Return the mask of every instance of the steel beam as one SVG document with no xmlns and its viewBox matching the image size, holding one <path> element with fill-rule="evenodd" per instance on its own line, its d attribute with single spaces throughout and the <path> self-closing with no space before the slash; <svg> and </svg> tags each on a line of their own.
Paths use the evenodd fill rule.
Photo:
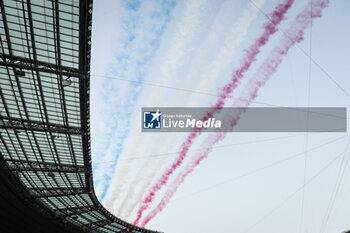
<svg viewBox="0 0 350 233">
<path fill-rule="evenodd" d="M 65 189 L 59 188 L 54 190 L 57 190 L 55 191 L 49 189 L 45 189 L 41 190 L 41 193 L 32 195 L 27 199 L 49 198 L 47 197 L 58 197 L 76 195 L 87 194 L 91 192 L 84 190 L 86 189 L 80 189 L 80 191 L 75 192 L 74 189 Z"/>
<path fill-rule="evenodd" d="M 8 27 L 7 20 L 7 16 L 6 18 L 4 4 L 3 0 L 0 0 L 0 6 L 2 17 L 4 28 L 5 33 L 6 37 L 8 52 L 9 50 L 10 55 L 12 55 L 11 41 L 10 39 Z"/>
<path fill-rule="evenodd" d="M 50 172 L 54 172 L 71 173 L 82 173 L 86 171 L 84 169 L 80 169 L 76 171 L 74 171 L 70 169 L 52 168 L 43 168 L 25 167 L 19 167 L 10 165 L 9 167 L 8 165 L 8 170 L 15 171 L 33 171 Z"/>
<path fill-rule="evenodd" d="M 87 192 L 86 191 L 85 188 L 28 188 L 28 191 L 30 191 L 32 195 L 33 198 L 43 197 L 56 196 L 56 195 L 61 196 L 78 194 Z"/>
<path fill-rule="evenodd" d="M 55 74 L 59 74 L 71 77 L 84 78 L 84 75 L 80 73 L 77 69 L 72 68 L 63 66 L 58 67 L 56 64 L 48 63 L 40 61 L 36 61 L 26 58 L 15 56 L 11 56 L 4 54 L 0 54 L 0 65 L 5 66 L 22 69 L 38 71 L 42 72 Z"/>
<path fill-rule="evenodd" d="M 87 231 L 85 232 L 90 232 L 95 230 L 101 227 L 104 227 L 106 225 L 115 222 L 111 219 L 104 219 L 106 220 L 102 220 L 94 222 L 88 224 L 83 226 L 87 228 Z"/>
<path fill-rule="evenodd" d="M 79 215 L 84 213 L 93 211 L 94 206 L 81 206 L 77 207 L 69 208 L 60 209 L 56 210 L 57 214 L 67 216 Z"/>
<path fill-rule="evenodd" d="M 85 170 L 84 166 L 66 165 L 61 164 L 61 165 L 55 163 L 43 162 L 34 162 L 25 160 L 13 159 L 4 159 L 6 162 L 7 166 L 9 170 L 18 171 L 24 171 L 35 170 L 48 171 L 54 172 L 55 171 L 78 172 L 85 172 Z"/>
<path fill-rule="evenodd" d="M 80 128 L 76 127 L 70 127 L 72 126 L 67 127 L 63 125 L 48 123 L 37 121 L 27 120 L 23 120 L 16 118 L 12 118 L 0 116 L 1 121 L 0 124 L 0 129 L 3 128 L 11 129 L 24 130 L 40 131 L 57 133 L 72 134 L 84 134 L 84 132 L 82 132 Z"/>
</svg>

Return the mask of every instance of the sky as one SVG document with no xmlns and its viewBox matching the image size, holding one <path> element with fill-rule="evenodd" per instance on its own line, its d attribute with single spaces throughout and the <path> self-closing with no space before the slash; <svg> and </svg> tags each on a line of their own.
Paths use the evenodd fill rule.
<svg viewBox="0 0 350 233">
<path fill-rule="evenodd" d="M 91 78 L 91 125 L 93 176 L 96 195 L 107 209 L 121 219 L 133 223 L 142 202 L 165 169 L 169 167 L 177 156 L 188 133 L 141 133 L 141 107 L 213 107 L 222 87 L 230 81 L 234 70 L 240 66 L 247 50 L 263 32 L 267 17 L 281 1 L 273 0 L 245 0 L 129 1 L 102 0 L 94 2 L 93 11 Z M 219 232 L 288 232 L 312 233 L 341 232 L 350 228 L 348 217 L 350 213 L 350 193 L 348 159 L 349 133 L 228 133 L 225 138 L 216 144 L 206 158 L 187 176 L 166 205 L 145 227 L 168 233 L 183 232 L 200 233 Z M 349 68 L 350 54 L 349 0 L 331 0 L 328 7 L 322 9 L 322 17 L 316 17 L 305 29 L 299 43 L 292 45 L 276 70 L 261 88 L 250 107 L 350 107 L 350 72 Z M 274 33 L 263 47 L 226 103 L 225 107 L 235 106 L 235 101 L 254 78 L 264 75 L 261 68 L 264 64 L 269 65 L 276 55 L 273 51 L 282 47 L 286 36 L 292 36 L 294 19 L 307 5 L 309 1 L 295 0 Z M 208 137 L 216 137 L 209 133 L 203 133 L 192 145 L 181 167 L 177 169 L 165 186 L 158 192 L 143 217 L 147 216 L 172 189 L 171 185 L 200 152 Z"/>
</svg>

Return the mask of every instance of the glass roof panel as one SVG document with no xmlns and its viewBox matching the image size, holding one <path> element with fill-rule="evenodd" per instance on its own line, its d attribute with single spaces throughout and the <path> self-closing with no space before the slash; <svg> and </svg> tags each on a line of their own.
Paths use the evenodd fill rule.
<svg viewBox="0 0 350 233">
<path fill-rule="evenodd" d="M 0 15 L 0 58 L 4 65 L 0 65 L 0 82 L 2 95 L 0 99 L 1 115 L 1 138 L 0 149 L 7 166 L 29 192 L 32 198 L 38 200 L 52 210 L 57 211 L 62 217 L 75 224 L 87 228 L 92 232 L 116 232 L 129 226 L 127 223 L 117 223 L 115 218 L 102 208 L 94 195 L 91 179 L 90 148 L 90 137 L 89 126 L 81 114 L 89 119 L 88 104 L 89 93 L 87 85 L 89 80 L 89 61 L 79 64 L 84 59 L 78 59 L 89 54 L 89 47 L 91 20 L 92 4 L 91 0 L 83 1 L 76 0 L 70 1 L 58 1 L 36 0 L 29 3 L 17 1 L 1 1 L 3 11 Z M 62 86 L 63 81 L 71 81 L 70 85 Z M 77 217 L 72 217 L 73 213 L 77 213 Z M 85 20 L 79 23 L 80 18 Z M 80 13 L 84 14 L 81 18 Z"/>
</svg>

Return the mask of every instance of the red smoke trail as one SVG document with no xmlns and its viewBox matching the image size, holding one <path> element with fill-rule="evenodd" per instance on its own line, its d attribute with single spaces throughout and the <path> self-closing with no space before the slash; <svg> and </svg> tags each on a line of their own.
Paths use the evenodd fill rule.
<svg viewBox="0 0 350 233">
<path fill-rule="evenodd" d="M 303 39 L 304 32 L 311 23 L 314 18 L 320 18 L 322 15 L 322 10 L 329 5 L 329 0 L 312 0 L 303 11 L 296 16 L 289 29 L 282 38 L 280 42 L 271 52 L 268 57 L 261 65 L 253 77 L 248 83 L 242 92 L 241 96 L 244 101 L 241 110 L 234 118 L 230 120 L 230 127 L 234 127 L 240 119 L 240 115 L 245 111 L 245 107 L 248 107 L 257 96 L 259 90 L 276 71 L 278 67 L 282 62 L 284 56 L 286 56 L 290 48 L 297 43 L 301 42 Z M 170 185 L 161 201 L 145 218 L 141 223 L 141 227 L 144 227 L 150 220 L 156 216 L 156 214 L 163 210 L 180 185 L 184 182 L 185 178 L 193 171 L 195 167 L 199 165 L 202 160 L 205 159 L 212 150 L 213 146 L 220 141 L 225 138 L 226 134 L 224 131 L 223 133 L 219 133 L 207 138 L 203 145 L 203 151 L 198 157 L 193 159 L 179 175 L 175 179 L 171 185 Z"/>
<path fill-rule="evenodd" d="M 273 13 L 269 15 L 270 19 L 267 23 L 264 24 L 264 31 L 245 52 L 245 55 L 242 60 L 242 64 L 238 68 L 234 70 L 231 81 L 227 84 L 224 87 L 219 95 L 217 102 L 214 106 L 211 111 L 207 112 L 205 116 L 201 119 L 204 121 L 212 117 L 214 113 L 216 113 L 220 111 L 224 105 L 226 100 L 232 92 L 238 85 L 240 80 L 244 77 L 244 73 L 249 69 L 252 64 L 256 59 L 256 57 L 260 51 L 260 48 L 266 44 L 271 36 L 277 31 L 277 26 L 283 19 L 284 15 L 291 6 L 295 0 L 284 0 L 284 2 L 277 5 Z M 144 210 L 148 208 L 150 203 L 153 201 L 153 198 L 157 191 L 161 189 L 167 182 L 171 174 L 181 165 L 187 154 L 188 150 L 192 144 L 194 139 L 201 133 L 201 129 L 196 129 L 196 131 L 189 134 L 186 140 L 181 147 L 182 148 L 180 153 L 173 163 L 170 168 L 167 169 L 156 183 L 151 189 L 148 194 L 142 202 L 141 206 L 138 210 L 136 219 L 132 224 L 137 225 L 142 216 Z"/>
</svg>

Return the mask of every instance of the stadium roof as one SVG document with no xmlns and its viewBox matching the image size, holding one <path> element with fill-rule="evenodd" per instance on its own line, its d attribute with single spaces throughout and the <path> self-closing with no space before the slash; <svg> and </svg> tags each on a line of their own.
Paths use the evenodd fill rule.
<svg viewBox="0 0 350 233">
<path fill-rule="evenodd" d="M 42 0 L 30 1 L 0 0 L 0 110 L 1 116 L 0 133 L 0 202 L 1 232 L 23 232 L 23 226 L 18 225 L 18 219 L 30 229 L 40 232 L 155 232 L 128 224 L 109 213 L 98 201 L 93 190 L 90 141 L 89 94 L 89 82 L 92 6 L 92 0 Z"/>
</svg>

